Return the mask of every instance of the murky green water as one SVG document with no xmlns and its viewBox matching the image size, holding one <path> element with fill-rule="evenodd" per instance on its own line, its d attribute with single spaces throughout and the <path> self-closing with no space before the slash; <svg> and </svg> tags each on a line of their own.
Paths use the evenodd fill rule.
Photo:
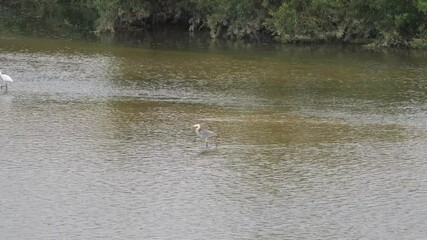
<svg viewBox="0 0 427 240">
<path fill-rule="evenodd" d="M 193 48 L 172 46 L 155 48 L 54 40 L 3 38 L 0 42 L 0 68 L 16 81 L 0 92 L 0 239 L 335 239 L 420 239 L 427 236 L 427 101 L 427 52 L 377 52 L 353 48 L 311 47 L 218 47 L 200 46 Z M 207 149 L 191 127 L 195 122 L 219 133 L 218 148 L 211 144 Z"/>
</svg>

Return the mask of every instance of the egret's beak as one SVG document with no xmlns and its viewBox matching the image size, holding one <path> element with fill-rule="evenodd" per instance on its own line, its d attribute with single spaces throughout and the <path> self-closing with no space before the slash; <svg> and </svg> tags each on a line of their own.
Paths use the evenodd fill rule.
<svg viewBox="0 0 427 240">
<path fill-rule="evenodd" d="M 199 126 L 197 124 L 192 126 L 194 128 Z"/>
</svg>

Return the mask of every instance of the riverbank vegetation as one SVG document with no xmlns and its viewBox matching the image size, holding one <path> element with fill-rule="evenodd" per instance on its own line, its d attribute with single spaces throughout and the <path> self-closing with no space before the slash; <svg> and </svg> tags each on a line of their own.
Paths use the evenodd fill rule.
<svg viewBox="0 0 427 240">
<path fill-rule="evenodd" d="M 23 26 L 48 23 L 52 27 L 73 29 L 77 31 L 90 31 L 98 33 L 110 33 L 140 31 L 147 31 L 160 26 L 177 26 L 189 32 L 208 31 L 212 38 L 218 38 L 225 37 L 233 39 L 263 39 L 268 38 L 284 43 L 300 43 L 335 42 L 365 44 L 373 46 L 403 46 L 427 48 L 427 0 L 376 0 L 372 1 L 356 0 L 10 0 L 1 2 L 3 24 Z"/>
</svg>

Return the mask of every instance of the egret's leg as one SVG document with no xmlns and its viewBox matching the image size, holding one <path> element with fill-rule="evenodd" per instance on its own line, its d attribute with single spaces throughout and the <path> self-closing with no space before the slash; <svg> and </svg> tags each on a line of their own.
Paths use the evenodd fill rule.
<svg viewBox="0 0 427 240">
<path fill-rule="evenodd" d="M 205 138 L 206 148 L 208 147 L 208 138 Z"/>
</svg>

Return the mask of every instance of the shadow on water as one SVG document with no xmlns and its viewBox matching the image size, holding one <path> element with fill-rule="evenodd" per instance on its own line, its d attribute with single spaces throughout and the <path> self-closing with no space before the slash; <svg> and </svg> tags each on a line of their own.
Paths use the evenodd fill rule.
<svg viewBox="0 0 427 240">
<path fill-rule="evenodd" d="M 219 153 L 220 149 L 218 149 L 218 147 L 213 146 L 210 146 L 206 147 L 203 148 L 201 146 L 200 149 L 199 155 L 202 156 L 208 156 L 217 155 Z"/>
</svg>

